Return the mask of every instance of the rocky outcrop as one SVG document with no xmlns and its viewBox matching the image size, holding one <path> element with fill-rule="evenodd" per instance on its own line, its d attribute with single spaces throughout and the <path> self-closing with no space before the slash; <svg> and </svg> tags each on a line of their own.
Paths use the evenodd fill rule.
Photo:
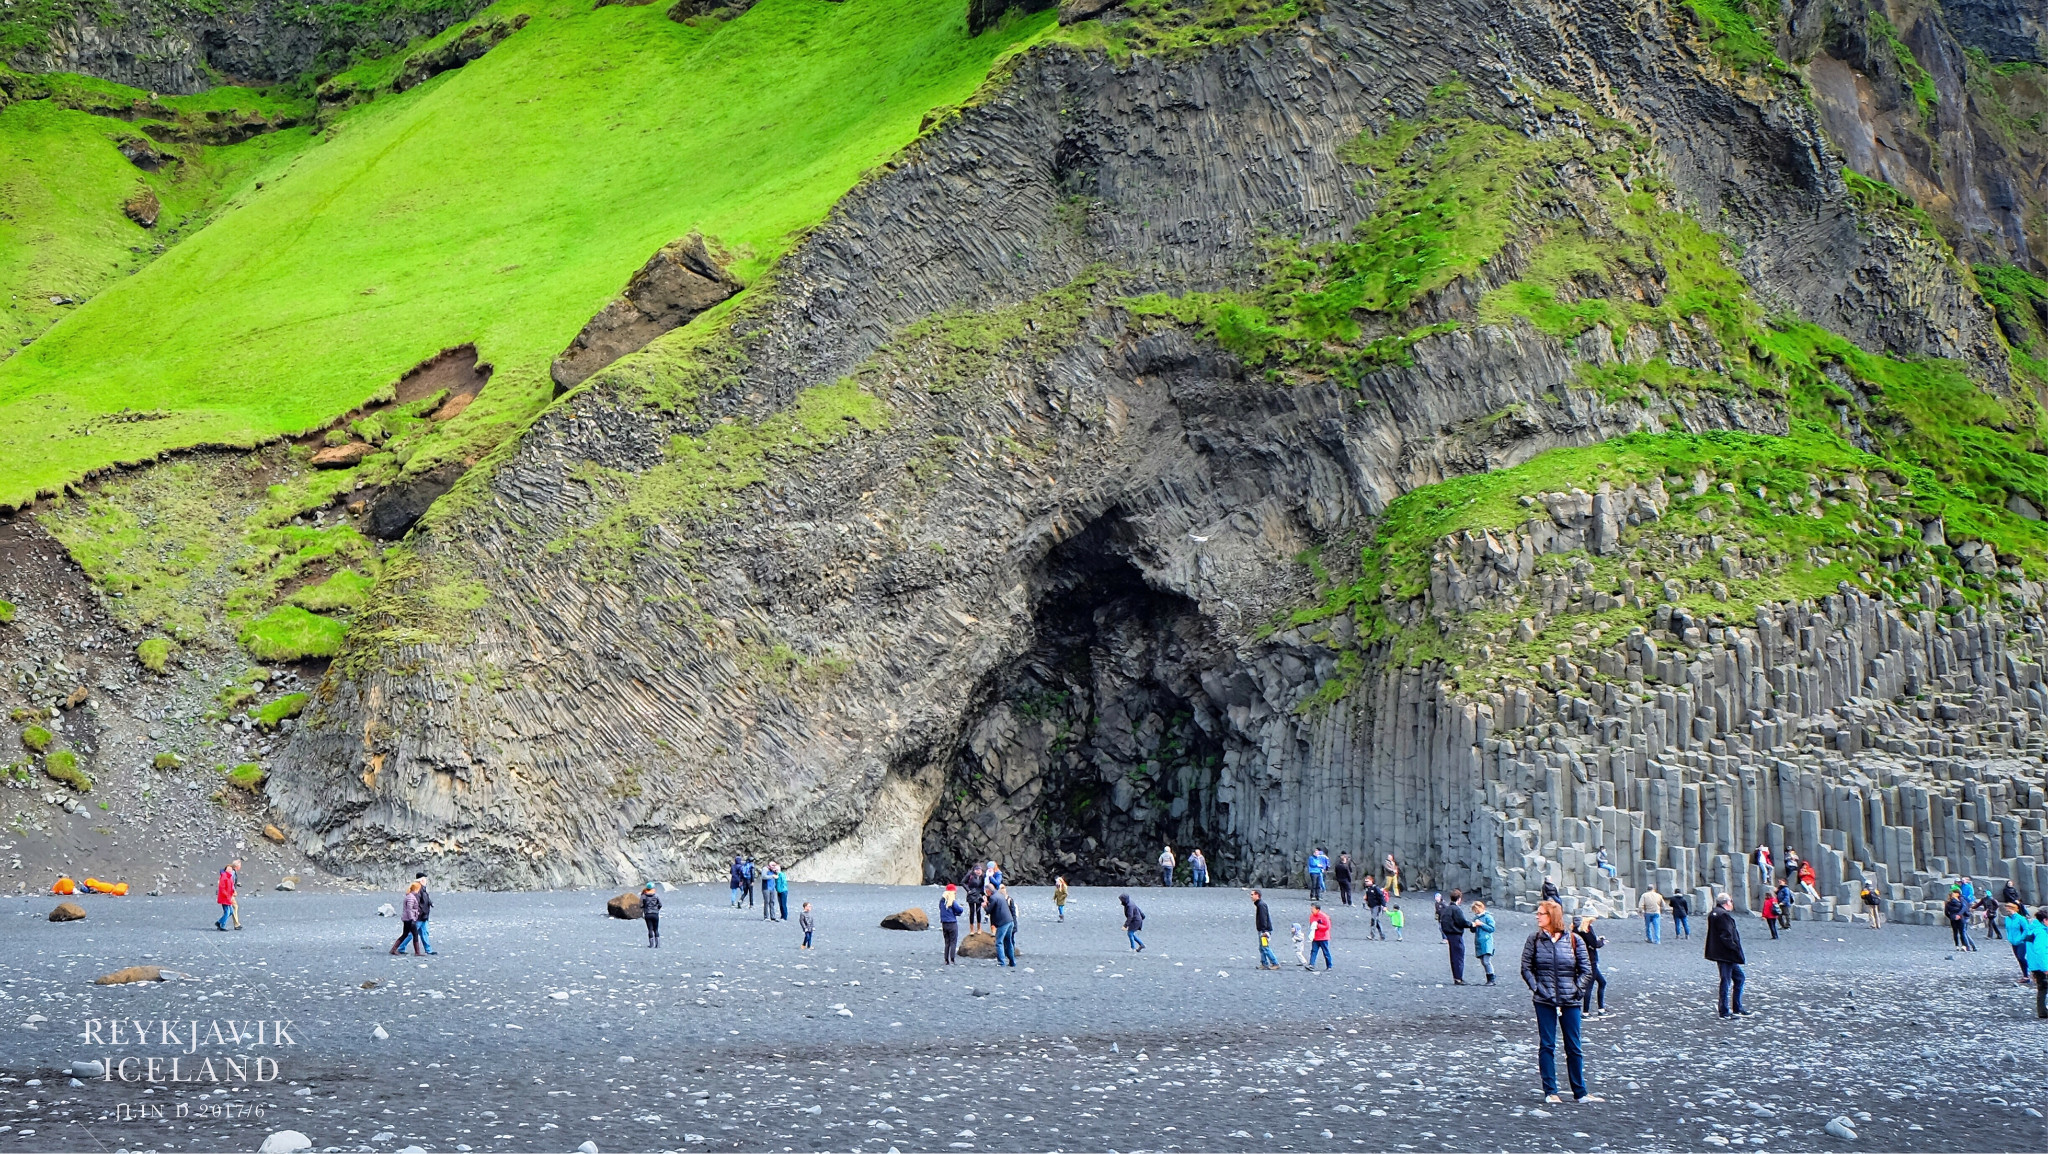
<svg viewBox="0 0 2048 1154">
<path fill-rule="evenodd" d="M 237 83 L 261 84 L 294 79 L 321 66 L 338 64 L 357 51 L 389 51 L 466 19 L 483 4 L 387 5 L 378 18 L 363 20 L 354 6 L 265 0 L 231 7 L 166 0 L 114 0 L 109 4 L 76 6 L 70 19 L 45 29 L 5 63 L 26 72 L 79 72 L 163 94 L 190 94 L 207 88 L 216 76 Z"/>
<path fill-rule="evenodd" d="M 701 234 L 693 233 L 662 248 L 630 278 L 622 294 L 591 319 L 550 367 L 558 395 L 622 356 L 641 349 L 657 337 L 683 325 L 740 290 L 740 283 L 713 258 Z"/>
<path fill-rule="evenodd" d="M 1574 107 L 1525 95 L 1554 89 L 1649 132 L 1682 202 L 1739 242 L 1741 268 L 1772 308 L 1793 308 L 1878 350 L 1960 357 L 2002 387 L 2007 378 L 1991 321 L 1936 243 L 1874 225 L 1848 196 L 1811 109 L 1794 89 L 1739 85 L 1649 4 L 1374 3 L 1337 4 L 1312 24 L 1188 61 L 1112 60 L 1053 46 L 1021 57 L 1001 86 L 859 186 L 718 334 L 675 333 L 600 372 L 446 500 L 411 539 L 383 617 L 357 630 L 268 787 L 281 818 L 337 870 L 387 877 L 425 858 L 443 875 L 507 885 L 650 876 L 717 877 L 740 846 L 839 878 L 948 875 L 967 859 L 997 855 L 1020 876 L 1135 874 L 1164 841 L 1205 848 L 1219 881 L 1286 878 L 1312 843 L 1398 849 L 1420 876 L 1506 886 L 1500 822 L 1474 808 L 1502 761 L 1428 669 L 1357 656 L 1340 619 L 1312 631 L 1283 625 L 1317 588 L 1303 555 L 1344 553 L 1392 498 L 1411 488 L 1632 430 L 1785 429 L 1781 404 L 1712 392 L 1614 395 L 1585 386 L 1586 358 L 1616 356 L 1596 340 L 1567 345 L 1524 324 L 1472 324 L 1477 295 L 1516 274 L 1513 254 L 1428 306 L 1461 323 L 1351 382 L 1270 380 L 1182 328 L 1133 315 L 1121 302 L 1148 291 L 1238 288 L 1259 281 L 1272 234 L 1340 241 L 1371 211 L 1376 192 L 1341 149 L 1457 78 L 1530 133 L 1587 132 Z M 1607 495 L 1584 511 L 1586 546 L 1656 497 Z M 1309 700 L 1331 684 L 1353 687 L 1327 707 Z"/>
</svg>

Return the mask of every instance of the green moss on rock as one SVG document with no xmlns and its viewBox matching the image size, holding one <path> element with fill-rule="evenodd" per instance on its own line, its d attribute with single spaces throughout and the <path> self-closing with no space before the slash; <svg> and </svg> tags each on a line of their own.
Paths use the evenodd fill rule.
<svg viewBox="0 0 2048 1154">
<path fill-rule="evenodd" d="M 258 763 L 244 763 L 227 770 L 225 774 L 228 783 L 251 793 L 259 793 L 267 779 L 267 773 Z"/>
<path fill-rule="evenodd" d="M 299 717 L 310 699 L 307 693 L 294 693 L 277 698 L 254 711 L 252 715 L 261 727 L 267 730 L 275 730 L 284 720 Z"/>
<path fill-rule="evenodd" d="M 139 663 L 148 671 L 155 674 L 162 674 L 166 671 L 173 644 L 169 639 L 161 637 L 151 637 L 137 645 L 136 654 Z"/>
<path fill-rule="evenodd" d="M 342 622 L 312 613 L 295 605 L 287 605 L 274 610 L 244 627 L 237 639 L 245 650 L 259 660 L 272 662 L 305 660 L 311 658 L 331 658 L 340 651 L 348 627 Z"/>
<path fill-rule="evenodd" d="M 90 793 L 93 787 L 92 779 L 79 768 L 77 754 L 69 750 L 59 750 L 49 754 L 45 760 L 44 769 L 46 775 L 81 794 Z"/>
<path fill-rule="evenodd" d="M 51 731 L 38 725 L 30 725 L 21 733 L 21 741 L 28 750 L 39 753 L 49 749 L 55 738 Z"/>
</svg>

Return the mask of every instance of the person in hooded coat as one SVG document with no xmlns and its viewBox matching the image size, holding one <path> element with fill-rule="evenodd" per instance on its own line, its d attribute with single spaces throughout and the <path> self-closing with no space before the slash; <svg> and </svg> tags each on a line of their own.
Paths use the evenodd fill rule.
<svg viewBox="0 0 2048 1154">
<path fill-rule="evenodd" d="M 646 926 L 649 948 L 659 948 L 659 917 L 662 903 L 651 881 L 644 884 L 640 899 L 643 919 Z"/>
<path fill-rule="evenodd" d="M 1142 952 L 1145 946 L 1140 936 L 1144 921 L 1144 914 L 1140 907 L 1133 901 L 1127 892 L 1118 897 L 1124 911 L 1123 925 L 1127 932 L 1128 939 L 1133 952 Z"/>
</svg>

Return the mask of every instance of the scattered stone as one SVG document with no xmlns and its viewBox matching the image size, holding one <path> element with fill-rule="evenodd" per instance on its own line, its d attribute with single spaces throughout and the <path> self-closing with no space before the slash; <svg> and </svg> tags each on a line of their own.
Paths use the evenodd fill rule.
<svg viewBox="0 0 2048 1154">
<path fill-rule="evenodd" d="M 292 892 L 296 890 L 298 879 L 294 876 L 286 876 L 276 887 L 277 891 Z"/>
<path fill-rule="evenodd" d="M 153 190 L 145 186 L 127 198 L 123 205 L 123 212 L 136 224 L 145 228 L 153 228 L 158 221 L 161 211 L 161 205 Z"/>
<path fill-rule="evenodd" d="M 64 902 L 57 905 L 50 914 L 48 920 L 54 922 L 66 922 L 86 919 L 86 911 L 76 903 L 70 902 Z"/>
<path fill-rule="evenodd" d="M 354 441 L 346 444 L 326 447 L 315 452 L 309 461 L 315 469 L 339 469 L 352 467 L 362 462 L 373 450 L 373 446 L 364 441 Z"/>
<path fill-rule="evenodd" d="M 379 905 L 376 912 L 377 916 L 386 918 L 395 916 L 396 910 L 389 902 Z"/>
<path fill-rule="evenodd" d="M 913 907 L 885 916 L 880 923 L 881 928 L 893 930 L 924 931 L 929 929 L 929 919 L 921 908 Z"/>
<path fill-rule="evenodd" d="M 1824 1128 L 1827 1133 L 1843 1140 L 1853 1141 L 1857 1139 L 1857 1132 L 1850 1126 L 1848 1118 L 1842 1116 L 1837 1116 L 1829 1121 Z"/>
<path fill-rule="evenodd" d="M 379 1024 L 373 1028 L 372 1035 L 373 1039 L 381 1041 L 388 1040 L 390 1036 L 386 1030 Z"/>
<path fill-rule="evenodd" d="M 594 1141 L 587 1140 L 577 1147 L 578 1154 L 599 1154 L 599 1148 Z"/>
<path fill-rule="evenodd" d="M 124 968 L 99 977 L 93 983 L 102 986 L 165 980 L 162 969 L 157 966 L 141 965 Z"/>
<path fill-rule="evenodd" d="M 958 952 L 960 956 L 981 959 L 993 959 L 996 955 L 995 936 L 987 931 L 978 931 L 968 935 L 960 944 Z"/>
<path fill-rule="evenodd" d="M 87 702 L 90 697 L 90 692 L 85 686 L 78 686 L 65 698 L 61 707 L 67 710 L 75 709 Z"/>
<path fill-rule="evenodd" d="M 608 900 L 606 907 L 608 915 L 614 919 L 627 920 L 638 920 L 642 918 L 641 900 L 637 893 L 629 893 L 616 896 Z"/>
<path fill-rule="evenodd" d="M 311 1149 L 313 1143 L 305 1134 L 294 1130 L 282 1130 L 271 1134 L 265 1138 L 259 1148 L 259 1154 L 294 1154 Z"/>
<path fill-rule="evenodd" d="M 268 840 L 277 844 L 282 844 L 287 840 L 284 832 L 274 824 L 266 823 L 262 831 L 263 836 Z"/>
<path fill-rule="evenodd" d="M 95 1059 L 90 1059 L 73 1063 L 71 1073 L 77 1077 L 103 1077 L 106 1072 L 106 1067 L 102 1061 Z"/>
</svg>

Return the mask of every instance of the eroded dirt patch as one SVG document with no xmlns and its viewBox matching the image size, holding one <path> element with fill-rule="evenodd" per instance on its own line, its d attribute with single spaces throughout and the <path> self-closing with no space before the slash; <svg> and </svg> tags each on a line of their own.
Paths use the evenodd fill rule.
<svg viewBox="0 0 2048 1154">
<path fill-rule="evenodd" d="M 451 400 L 457 396 L 474 397 L 487 385 L 493 370 L 491 365 L 479 362 L 475 344 L 466 344 L 443 351 L 404 374 L 396 384 L 394 402 L 404 404 L 423 399 L 443 390 L 447 391 Z"/>
</svg>

